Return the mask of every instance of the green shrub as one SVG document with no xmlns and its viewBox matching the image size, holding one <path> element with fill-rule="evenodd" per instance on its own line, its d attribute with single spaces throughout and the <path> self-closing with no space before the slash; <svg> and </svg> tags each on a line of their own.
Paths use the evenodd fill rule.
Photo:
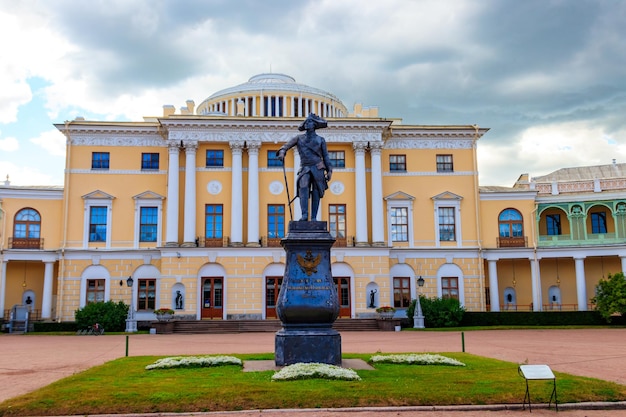
<svg viewBox="0 0 626 417">
<path fill-rule="evenodd" d="M 464 307 L 461 306 L 459 301 L 453 298 L 435 298 L 431 299 L 420 295 L 420 303 L 424 317 L 425 326 L 429 328 L 448 327 L 455 327 L 459 326 L 463 318 L 465 311 Z M 416 304 L 416 300 L 413 300 L 407 310 L 407 316 L 412 320 L 414 313 Z"/>
<path fill-rule="evenodd" d="M 114 331 L 124 331 L 126 326 L 126 320 L 129 306 L 120 301 L 117 303 L 110 301 L 105 302 L 91 303 L 80 309 L 75 311 L 75 316 L 76 324 L 79 329 L 83 329 L 98 323 L 108 332 Z"/>
<path fill-rule="evenodd" d="M 33 332 L 74 332 L 78 330 L 76 322 L 33 322 Z"/>
<path fill-rule="evenodd" d="M 541 312 L 525 311 L 505 311 L 501 312 L 466 312 L 460 326 L 557 326 L 580 325 L 606 325 L 606 323 L 597 311 L 545 311 Z"/>
</svg>

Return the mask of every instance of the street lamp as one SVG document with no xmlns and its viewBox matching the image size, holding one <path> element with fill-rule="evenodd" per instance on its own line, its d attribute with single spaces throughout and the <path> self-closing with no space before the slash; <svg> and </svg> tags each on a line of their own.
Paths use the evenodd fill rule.
<svg viewBox="0 0 626 417">
<path fill-rule="evenodd" d="M 126 328 L 125 332 L 137 332 L 137 321 L 135 317 L 134 304 L 134 298 L 132 288 L 134 281 L 130 275 L 126 281 L 127 285 L 130 289 L 131 295 L 130 305 L 126 321 Z"/>
<path fill-rule="evenodd" d="M 416 305 L 413 318 L 414 324 L 413 328 L 425 328 L 424 322 L 424 318 L 421 307 L 420 300 L 420 288 L 423 287 L 425 280 L 421 276 L 417 279 L 418 289 L 417 294 Z"/>
</svg>

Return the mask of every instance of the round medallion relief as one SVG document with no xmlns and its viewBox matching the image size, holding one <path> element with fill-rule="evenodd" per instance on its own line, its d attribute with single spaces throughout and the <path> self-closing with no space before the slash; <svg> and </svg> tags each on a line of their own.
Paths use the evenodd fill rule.
<svg viewBox="0 0 626 417">
<path fill-rule="evenodd" d="M 219 194 L 222 190 L 222 185 L 220 181 L 216 180 L 211 180 L 207 185 L 207 190 L 209 194 L 215 195 Z"/>
<path fill-rule="evenodd" d="M 271 194 L 276 195 L 280 194 L 283 192 L 284 186 L 280 181 L 273 181 L 269 186 L 269 190 Z"/>
<path fill-rule="evenodd" d="M 344 184 L 340 181 L 334 181 L 330 184 L 329 188 L 332 193 L 336 195 L 340 195 L 344 192 L 345 188 Z"/>
</svg>

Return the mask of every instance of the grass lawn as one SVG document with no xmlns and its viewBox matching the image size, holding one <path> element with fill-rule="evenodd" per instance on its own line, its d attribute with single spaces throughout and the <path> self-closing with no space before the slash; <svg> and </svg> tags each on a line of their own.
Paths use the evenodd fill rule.
<svg viewBox="0 0 626 417">
<path fill-rule="evenodd" d="M 517 364 L 461 353 L 447 353 L 443 355 L 465 362 L 466 367 L 387 364 L 374 364 L 375 370 L 358 370 L 362 381 L 339 381 L 315 379 L 292 381 L 270 381 L 274 371 L 244 373 L 241 367 L 233 365 L 205 368 L 153 370 L 147 371 L 145 367 L 161 357 L 150 356 L 121 358 L 61 380 L 34 392 L 0 403 L 0 416 L 39 415 L 68 415 L 169 412 L 195 412 L 254 409 L 375 406 L 388 406 L 521 403 L 525 393 L 525 381 L 518 375 Z M 590 401 L 626 401 L 626 386 L 594 379 L 557 373 L 558 403 Z M 552 381 L 530 381 L 532 403 L 548 402 L 552 389 Z M 252 355 L 232 355 L 244 360 L 273 360 L 273 353 Z M 348 354 L 343 358 L 358 358 L 368 361 L 372 355 Z"/>
</svg>

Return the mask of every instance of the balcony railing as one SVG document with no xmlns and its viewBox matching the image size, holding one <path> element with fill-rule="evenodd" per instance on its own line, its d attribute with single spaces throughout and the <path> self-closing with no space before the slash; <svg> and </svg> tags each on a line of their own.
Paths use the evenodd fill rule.
<svg viewBox="0 0 626 417">
<path fill-rule="evenodd" d="M 198 247 L 214 247 L 212 248 L 221 247 L 228 247 L 230 242 L 229 237 L 215 238 L 198 237 Z"/>
<path fill-rule="evenodd" d="M 617 237 L 615 233 L 593 234 L 587 234 L 586 239 L 572 239 L 572 235 L 568 234 L 554 235 L 540 235 L 538 242 L 539 246 L 557 246 L 588 245 L 611 244 L 619 244 L 626 243 L 626 239 L 619 237 Z"/>
<path fill-rule="evenodd" d="M 9 249 L 43 249 L 44 245 L 44 238 L 21 238 L 9 237 Z"/>
<path fill-rule="evenodd" d="M 497 244 L 499 248 L 508 247 L 527 247 L 527 236 L 521 237 L 497 237 Z"/>
</svg>

